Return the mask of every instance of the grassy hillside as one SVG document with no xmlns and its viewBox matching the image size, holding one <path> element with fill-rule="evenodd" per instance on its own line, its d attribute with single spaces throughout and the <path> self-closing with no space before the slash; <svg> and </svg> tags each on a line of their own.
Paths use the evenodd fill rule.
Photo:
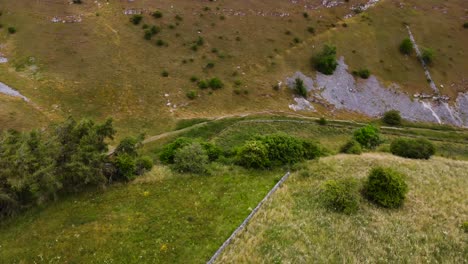
<svg viewBox="0 0 468 264">
<path fill-rule="evenodd" d="M 238 239 L 227 249 L 218 262 L 223 263 L 334 263 L 349 262 L 353 263 L 372 262 L 408 263 L 436 262 L 463 263 L 468 256 L 466 245 L 467 236 L 460 226 L 468 217 L 467 197 L 468 180 L 468 163 L 437 158 L 426 161 L 416 161 L 399 158 L 384 154 L 365 154 L 361 156 L 341 155 L 325 158 L 317 162 L 308 162 L 302 170 L 293 174 L 284 187 L 279 190 L 268 204 L 255 217 Z M 371 167 L 380 165 L 390 167 L 407 175 L 409 189 L 408 200 L 400 210 L 386 210 L 364 201 L 358 213 L 350 216 L 327 211 L 318 201 L 319 186 L 326 180 L 347 177 L 362 179 L 366 177 Z"/>
<path fill-rule="evenodd" d="M 1 8 L 0 52 L 10 59 L 8 63 L 0 64 L 0 80 L 18 90 L 38 106 L 35 110 L 50 120 L 61 119 L 69 115 L 102 119 L 113 116 L 122 135 L 137 131 L 155 134 L 172 129 L 176 119 L 219 116 L 226 114 L 273 110 L 289 111 L 288 106 L 291 101 L 290 90 L 274 91 L 272 86 L 298 70 L 313 76 L 310 58 L 325 43 L 332 43 L 338 46 L 338 56 L 344 56 L 351 69 L 367 68 L 385 82 L 395 82 L 411 93 L 428 90 L 422 69 L 415 57 L 406 58 L 398 53 L 397 44 L 407 35 L 402 23 L 409 23 L 420 45 L 436 50 L 436 59 L 431 71 L 437 84 L 444 84 L 443 92 L 453 96 L 459 91 L 466 91 L 463 75 L 466 68 L 467 55 L 463 44 L 467 42 L 466 30 L 462 28 L 464 14 L 462 0 L 448 2 L 440 0 L 411 0 L 402 5 L 393 0 L 383 0 L 374 7 L 354 18 L 343 20 L 353 6 L 368 1 L 352 1 L 335 7 L 327 8 L 321 5 L 322 1 L 311 0 L 304 3 L 285 1 L 220 1 L 213 2 L 174 1 L 84 1 L 80 6 L 57 0 L 37 1 L 12 1 L 0 0 Z M 219 77 L 226 86 L 218 91 L 200 90 L 190 79 L 193 75 L 201 79 Z M 150 40 L 144 40 L 143 24 L 160 27 L 160 32 Z M 126 9 L 144 13 L 140 25 L 130 23 Z M 5 112 L 18 111 L 27 106 L 12 105 L 0 115 L 1 123 L 9 122 Z M 58 19 L 81 19 L 81 23 L 51 23 L 54 17 Z M 361 117 L 352 113 L 336 112 L 340 118 Z M 198 95 L 195 100 L 188 99 L 185 94 L 193 89 Z M 204 43 L 193 52 L 192 47 L 200 36 Z M 156 10 L 162 11 L 163 17 L 156 19 L 149 14 Z M 14 26 L 18 31 L 13 35 L 6 33 L 9 26 Z M 39 126 L 40 122 L 30 119 L 28 126 Z M 168 71 L 169 77 L 162 77 L 162 71 Z M 329 112 L 319 107 L 320 115 Z M 165 45 L 157 46 L 158 40 L 164 41 Z M 16 124 L 17 129 L 28 125 Z M 314 33 L 309 32 L 310 27 L 314 27 Z M 213 62 L 214 68 L 206 67 Z"/>
</svg>

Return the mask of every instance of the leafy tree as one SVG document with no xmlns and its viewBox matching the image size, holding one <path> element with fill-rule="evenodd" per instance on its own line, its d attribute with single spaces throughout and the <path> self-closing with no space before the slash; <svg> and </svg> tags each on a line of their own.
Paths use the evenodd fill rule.
<svg viewBox="0 0 468 264">
<path fill-rule="evenodd" d="M 359 129 L 354 132 L 353 138 L 362 146 L 369 149 L 373 149 L 378 146 L 381 142 L 380 135 L 380 130 L 376 127 L 370 124 L 366 126 Z"/>
<path fill-rule="evenodd" d="M 405 38 L 401 43 L 399 49 L 402 54 L 409 55 L 412 53 L 413 49 L 413 45 L 410 39 L 409 38 Z"/>
<path fill-rule="evenodd" d="M 163 17 L 163 13 L 160 11 L 156 11 L 152 13 L 152 16 L 157 19 L 161 18 Z"/>
<path fill-rule="evenodd" d="M 336 48 L 335 46 L 325 45 L 321 53 L 318 54 L 313 60 L 315 64 L 315 68 L 320 72 L 327 75 L 332 75 L 335 70 L 338 64 L 336 58 Z"/>
<path fill-rule="evenodd" d="M 433 143 L 426 139 L 396 139 L 391 143 L 390 148 L 391 153 L 395 155 L 407 158 L 418 159 L 430 159 L 431 156 L 435 154 L 435 147 Z"/>
<path fill-rule="evenodd" d="M 307 98 L 307 90 L 302 79 L 298 78 L 296 78 L 294 85 L 296 93 L 301 96 L 305 98 L 306 96 Z"/>
</svg>

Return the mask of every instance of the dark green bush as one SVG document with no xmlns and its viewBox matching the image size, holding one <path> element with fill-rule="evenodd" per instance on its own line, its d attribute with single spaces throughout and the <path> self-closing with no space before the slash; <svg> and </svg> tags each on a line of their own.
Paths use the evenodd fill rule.
<svg viewBox="0 0 468 264">
<path fill-rule="evenodd" d="M 421 55 L 422 60 L 427 64 L 432 64 L 434 60 L 435 54 L 435 53 L 432 49 L 426 48 L 424 48 Z"/>
<path fill-rule="evenodd" d="M 362 152 L 362 148 L 360 144 L 355 140 L 350 140 L 341 147 L 340 151 L 341 153 L 350 154 L 355 154 L 360 155 Z"/>
<path fill-rule="evenodd" d="M 354 132 L 353 139 L 357 141 L 362 147 L 370 149 L 374 149 L 376 147 L 381 143 L 380 134 L 380 130 L 376 127 L 370 124 L 366 126 L 359 129 Z"/>
<path fill-rule="evenodd" d="M 333 74 L 338 64 L 336 58 L 336 47 L 334 46 L 325 45 L 321 53 L 318 54 L 313 60 L 316 70 L 324 74 L 329 75 Z"/>
<path fill-rule="evenodd" d="M 200 143 L 206 153 L 207 154 L 210 161 L 214 161 L 218 159 L 222 154 L 222 150 L 217 146 L 214 144 L 210 142 L 202 142 Z"/>
<path fill-rule="evenodd" d="M 137 159 L 136 160 L 136 170 L 138 175 L 142 175 L 143 173 L 151 170 L 154 164 L 153 160 L 151 157 L 147 156 L 142 156 Z"/>
<path fill-rule="evenodd" d="M 267 149 L 268 153 L 268 157 L 271 162 L 275 165 L 292 164 L 302 161 L 305 157 L 303 141 L 294 137 L 283 134 L 274 134 L 270 135 L 259 137 L 259 139 Z"/>
<path fill-rule="evenodd" d="M 207 81 L 203 80 L 202 80 L 198 82 L 198 87 L 201 89 L 207 89 L 209 86 Z"/>
<path fill-rule="evenodd" d="M 383 117 L 382 118 L 382 122 L 388 125 L 395 126 L 401 125 L 402 121 L 402 119 L 399 111 L 395 110 L 392 110 L 385 112 Z"/>
<path fill-rule="evenodd" d="M 405 38 L 400 45 L 399 50 L 400 48 L 400 52 L 406 55 L 410 55 L 412 53 L 413 49 L 413 45 L 410 39 L 409 38 Z"/>
<path fill-rule="evenodd" d="M 395 155 L 407 158 L 418 159 L 430 159 L 431 156 L 435 154 L 435 147 L 432 142 L 426 139 L 396 139 L 391 143 L 390 148 L 391 153 Z"/>
<path fill-rule="evenodd" d="M 317 122 L 318 124 L 323 126 L 328 124 L 328 122 L 326 118 L 322 117 L 318 119 Z"/>
<path fill-rule="evenodd" d="M 462 230 L 466 233 L 468 233 L 468 221 L 464 222 L 461 226 Z"/>
<path fill-rule="evenodd" d="M 201 147 L 200 143 L 195 142 L 195 143 L 190 144 L 179 149 L 175 152 L 174 161 L 174 169 L 180 172 L 185 173 L 204 173 L 207 171 L 207 167 L 209 160 L 209 158 L 202 146 Z"/>
<path fill-rule="evenodd" d="M 310 25 L 307 29 L 308 32 L 312 34 L 316 33 L 315 32 L 315 28 L 311 26 Z"/>
<path fill-rule="evenodd" d="M 266 146 L 259 140 L 253 141 L 248 141 L 238 150 L 236 155 L 238 163 L 243 166 L 249 168 L 258 168 L 262 169 L 270 166 L 270 161 L 268 157 L 268 150 Z"/>
<path fill-rule="evenodd" d="M 148 40 L 152 40 L 151 39 L 153 35 L 150 30 L 145 30 L 144 35 L 144 39 Z"/>
<path fill-rule="evenodd" d="M 135 158 L 128 154 L 124 153 L 125 154 L 118 155 L 115 160 L 114 162 L 115 168 L 116 166 L 117 179 L 127 181 L 134 179 L 135 177 L 137 167 Z"/>
<path fill-rule="evenodd" d="M 364 193 L 367 198 L 371 201 L 381 206 L 388 208 L 396 208 L 400 207 L 403 203 L 405 199 L 408 188 L 403 175 L 389 168 L 375 167 L 377 168 L 372 169 L 364 186 Z"/>
<path fill-rule="evenodd" d="M 161 74 L 162 77 L 168 77 L 169 76 L 169 72 L 166 70 L 164 70 Z"/>
<path fill-rule="evenodd" d="M 210 79 L 208 82 L 208 86 L 212 89 L 214 90 L 223 88 L 224 86 L 223 82 L 218 78 L 215 77 L 215 78 Z"/>
<path fill-rule="evenodd" d="M 353 71 L 353 74 L 360 77 L 360 78 L 364 79 L 368 79 L 370 76 L 370 71 L 367 69 L 361 69 L 357 71 Z"/>
<path fill-rule="evenodd" d="M 165 164 L 173 164 L 174 160 L 175 152 L 179 149 L 193 143 L 193 140 L 189 138 L 181 137 L 180 137 L 173 142 L 164 146 L 159 156 L 160 161 Z"/>
<path fill-rule="evenodd" d="M 465 22 L 463 25 L 463 26 L 466 30 L 468 27 L 468 22 Z"/>
<path fill-rule="evenodd" d="M 325 154 L 324 151 L 324 149 L 318 144 L 314 142 L 307 140 L 302 140 L 303 154 L 304 159 L 310 160 L 318 158 L 323 155 Z"/>
<path fill-rule="evenodd" d="M 142 21 L 143 17 L 142 15 L 136 15 L 138 14 L 134 15 L 130 18 L 130 22 L 134 24 L 135 25 L 141 24 L 139 23 Z"/>
<path fill-rule="evenodd" d="M 158 19 L 163 17 L 163 13 L 160 11 L 156 11 L 152 13 L 152 15 L 153 17 Z"/>
<path fill-rule="evenodd" d="M 160 47 L 166 45 L 166 44 L 162 39 L 158 39 L 156 42 L 156 45 Z"/>
<path fill-rule="evenodd" d="M 158 34 L 161 30 L 161 28 L 153 25 L 152 27 L 151 25 L 150 31 L 152 35 L 154 35 Z"/>
<path fill-rule="evenodd" d="M 15 27 L 8 27 L 8 29 L 7 29 L 9 34 L 15 34 L 17 31 Z"/>
<path fill-rule="evenodd" d="M 294 85 L 295 90 L 297 94 L 305 98 L 306 96 L 307 98 L 307 90 L 302 79 L 298 78 L 296 78 Z"/>
<path fill-rule="evenodd" d="M 344 179 L 336 180 L 329 180 L 324 183 L 321 188 L 320 197 L 321 200 L 328 209 L 338 212 L 348 214 L 352 214 L 357 212 L 359 208 L 359 202 L 360 198 L 359 193 L 359 187 L 358 183 L 355 179 L 349 178 Z"/>
</svg>

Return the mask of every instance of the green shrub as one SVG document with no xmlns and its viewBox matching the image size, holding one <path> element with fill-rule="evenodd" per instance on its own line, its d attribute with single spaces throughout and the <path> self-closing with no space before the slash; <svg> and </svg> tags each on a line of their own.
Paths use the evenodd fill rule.
<svg viewBox="0 0 468 264">
<path fill-rule="evenodd" d="M 200 79 L 198 77 L 194 76 L 193 75 L 190 79 L 191 82 L 196 82 Z"/>
<path fill-rule="evenodd" d="M 285 134 L 274 134 L 270 135 L 259 137 L 260 140 L 267 149 L 268 153 L 268 157 L 270 161 L 274 165 L 293 164 L 304 160 L 304 148 L 303 143 L 301 140 Z"/>
<path fill-rule="evenodd" d="M 364 192 L 366 197 L 371 201 L 381 206 L 388 208 L 395 208 L 400 207 L 403 203 L 405 199 L 408 188 L 403 175 L 391 169 L 387 168 L 379 167 L 372 169 L 364 186 Z"/>
<path fill-rule="evenodd" d="M 399 48 L 401 53 L 406 55 L 410 55 L 412 53 L 413 49 L 413 45 L 410 39 L 409 38 L 405 38 L 401 43 Z"/>
<path fill-rule="evenodd" d="M 370 149 L 374 149 L 376 147 L 381 143 L 380 134 L 380 130 L 376 127 L 370 124 L 366 126 L 359 129 L 354 132 L 353 139 L 357 141 L 362 147 Z"/>
<path fill-rule="evenodd" d="M 183 147 L 176 151 L 174 158 L 174 169 L 180 172 L 185 173 L 204 173 L 208 170 L 206 168 L 209 162 L 209 158 L 202 146 L 198 143 L 193 143 Z"/>
<path fill-rule="evenodd" d="M 424 48 L 421 55 L 422 60 L 427 64 L 432 64 L 435 56 L 435 52 L 432 49 Z"/>
<path fill-rule="evenodd" d="M 136 138 L 134 137 L 126 137 L 121 140 L 119 144 L 116 148 L 114 152 L 115 155 L 126 154 L 127 154 L 133 157 L 137 157 L 138 155 L 138 149 L 142 146 L 143 136 L 141 136 Z"/>
<path fill-rule="evenodd" d="M 315 32 L 315 28 L 311 26 L 310 25 L 307 29 L 308 32 L 312 34 L 316 33 Z"/>
<path fill-rule="evenodd" d="M 259 140 L 249 141 L 244 144 L 237 152 L 236 158 L 239 164 L 245 167 L 250 168 L 258 168 L 262 169 L 270 166 L 270 161 L 268 157 L 268 150 L 266 146 Z"/>
<path fill-rule="evenodd" d="M 160 47 L 166 45 L 167 45 L 162 39 L 158 39 L 156 42 L 156 45 Z"/>
<path fill-rule="evenodd" d="M 188 99 L 193 100 L 198 96 L 196 91 L 192 90 L 188 91 L 186 94 L 187 98 L 190 98 Z"/>
<path fill-rule="evenodd" d="M 154 35 L 158 34 L 161 30 L 161 28 L 153 25 L 150 29 L 151 34 Z"/>
<path fill-rule="evenodd" d="M 8 27 L 8 29 L 7 29 L 9 34 L 15 34 L 17 31 L 15 27 Z"/>
<path fill-rule="evenodd" d="M 323 126 L 328 124 L 328 122 L 326 118 L 322 117 L 318 119 L 317 122 L 318 124 Z"/>
<path fill-rule="evenodd" d="M 321 53 L 320 53 L 313 59 L 315 66 L 316 70 L 324 74 L 329 75 L 333 74 L 338 64 L 336 60 L 336 47 L 334 46 L 325 45 Z"/>
<path fill-rule="evenodd" d="M 382 122 L 388 125 L 395 126 L 401 125 L 402 121 L 402 119 L 399 111 L 395 110 L 392 110 L 385 112 L 383 118 L 382 117 Z"/>
<path fill-rule="evenodd" d="M 323 155 L 324 155 L 324 151 L 319 144 L 316 143 L 308 140 L 302 140 L 303 154 L 304 159 L 310 160 L 318 158 Z"/>
<path fill-rule="evenodd" d="M 198 82 L 198 87 L 201 89 L 207 89 L 209 86 L 207 81 L 203 80 L 202 80 Z"/>
<path fill-rule="evenodd" d="M 157 19 L 161 18 L 163 17 L 163 13 L 160 11 L 156 11 L 152 13 L 152 16 Z"/>
<path fill-rule="evenodd" d="M 144 39 L 148 40 L 152 40 L 151 39 L 153 35 L 150 30 L 145 30 L 144 35 Z"/>
<path fill-rule="evenodd" d="M 73 0 L 72 3 L 75 4 L 82 4 L 82 0 Z"/>
<path fill-rule="evenodd" d="M 218 78 L 213 78 L 208 81 L 208 86 L 212 89 L 214 90 L 219 89 L 224 87 L 224 85 L 222 81 Z"/>
<path fill-rule="evenodd" d="M 193 140 L 189 138 L 181 137 L 180 137 L 173 142 L 164 146 L 159 156 L 160 161 L 165 164 L 173 164 L 174 160 L 175 152 L 179 149 L 183 147 L 187 146 L 193 143 Z"/>
<path fill-rule="evenodd" d="M 306 96 L 307 98 L 307 90 L 304 84 L 302 79 L 298 78 L 296 78 L 294 85 L 296 93 L 301 96 L 305 98 Z"/>
<path fill-rule="evenodd" d="M 362 152 L 362 148 L 360 144 L 355 140 L 350 140 L 341 147 L 340 151 L 341 153 L 350 154 L 355 154 L 360 155 Z"/>
<path fill-rule="evenodd" d="M 208 62 L 206 66 L 205 67 L 205 68 L 210 69 L 214 68 L 215 64 L 212 62 Z"/>
<path fill-rule="evenodd" d="M 137 170 L 135 158 L 130 155 L 126 153 L 123 154 L 119 155 L 115 159 L 114 163 L 117 172 L 117 176 L 119 180 L 123 180 L 128 181 L 134 179 L 136 174 L 136 168 Z"/>
<path fill-rule="evenodd" d="M 198 37 L 198 38 L 195 42 L 196 45 L 199 46 L 203 46 L 204 44 L 204 39 L 202 37 Z"/>
<path fill-rule="evenodd" d="M 395 155 L 407 158 L 418 159 L 428 159 L 435 154 L 435 147 L 432 142 L 426 139 L 396 139 L 391 143 L 390 148 L 391 153 Z"/>
<path fill-rule="evenodd" d="M 136 170 L 138 175 L 142 175 L 143 173 L 151 170 L 154 164 L 152 158 L 148 156 L 140 156 L 136 161 Z"/>
<path fill-rule="evenodd" d="M 353 71 L 353 74 L 360 77 L 360 78 L 364 79 L 368 79 L 370 76 L 370 71 L 367 69 L 361 69 L 357 71 Z"/>
<path fill-rule="evenodd" d="M 142 15 L 136 15 L 138 14 L 134 15 L 130 18 L 130 22 L 134 24 L 135 25 L 141 24 L 139 23 L 142 21 L 143 17 Z"/>
<path fill-rule="evenodd" d="M 468 22 L 465 22 L 463 25 L 463 26 L 466 30 L 468 27 Z"/>
<path fill-rule="evenodd" d="M 461 227 L 465 233 L 468 233 L 468 221 L 464 222 L 461 226 Z"/>
<path fill-rule="evenodd" d="M 168 77 L 169 76 L 169 72 L 166 70 L 164 70 L 161 74 L 162 77 Z"/>
<path fill-rule="evenodd" d="M 349 214 L 356 213 L 359 208 L 359 202 L 360 198 L 359 193 L 359 187 L 358 183 L 355 179 L 349 178 L 344 179 L 336 180 L 329 180 L 324 183 L 321 188 L 320 197 L 321 201 L 324 203 L 325 207 L 333 211 Z"/>
<path fill-rule="evenodd" d="M 217 146 L 214 144 L 210 142 L 201 142 L 201 145 L 208 156 L 208 157 L 210 161 L 214 161 L 218 159 L 221 155 L 222 154 L 222 150 Z"/>
</svg>

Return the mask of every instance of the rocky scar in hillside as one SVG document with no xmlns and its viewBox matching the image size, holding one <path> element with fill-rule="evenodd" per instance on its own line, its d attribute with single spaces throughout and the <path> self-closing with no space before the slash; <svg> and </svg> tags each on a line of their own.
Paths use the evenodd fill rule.
<svg viewBox="0 0 468 264">
<path fill-rule="evenodd" d="M 315 80 L 300 73 L 296 73 L 292 78 L 288 78 L 286 82 L 289 87 L 293 89 L 292 80 L 299 78 L 303 79 L 304 83 L 310 91 L 308 101 L 315 102 L 324 102 L 331 105 L 336 109 L 340 109 L 362 113 L 374 117 L 382 116 L 384 112 L 394 109 L 400 111 L 403 118 L 412 121 L 417 121 L 430 122 L 442 124 L 449 124 L 462 127 L 468 127 L 468 93 L 460 93 L 455 101 L 453 105 L 440 100 L 426 99 L 416 99 L 412 100 L 409 95 L 401 91 L 398 85 L 394 84 L 389 87 L 384 86 L 373 76 L 366 80 L 362 80 L 356 81 L 352 74 L 348 73 L 348 66 L 345 64 L 343 56 L 338 62 L 338 66 L 335 72 L 331 75 L 325 75 L 318 72 Z"/>
</svg>

